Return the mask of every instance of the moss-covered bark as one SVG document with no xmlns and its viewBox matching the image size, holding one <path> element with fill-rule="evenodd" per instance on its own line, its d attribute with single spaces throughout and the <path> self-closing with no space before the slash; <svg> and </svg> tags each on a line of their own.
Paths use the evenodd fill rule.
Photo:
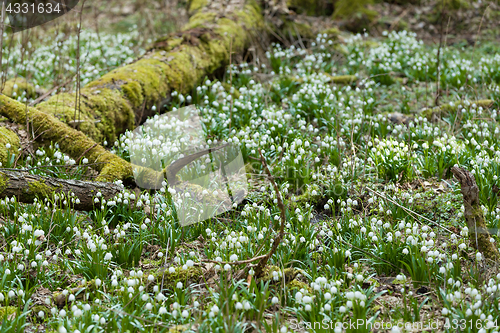
<svg viewBox="0 0 500 333">
<path fill-rule="evenodd" d="M 357 82 L 358 78 L 354 75 L 344 75 L 334 76 L 328 75 L 330 78 L 330 82 L 337 84 L 342 84 L 347 85 L 354 84 Z"/>
<path fill-rule="evenodd" d="M 6 166 L 9 157 L 14 154 L 18 154 L 18 150 L 20 146 L 20 140 L 18 136 L 13 131 L 9 129 L 4 127 L 0 127 L 0 160 L 1 166 Z"/>
<path fill-rule="evenodd" d="M 75 209 L 82 210 L 92 210 L 94 207 L 94 197 L 99 191 L 104 199 L 109 200 L 123 190 L 122 186 L 107 183 L 60 179 L 33 175 L 25 171 L 16 171 L 4 170 L 0 172 L 0 198 L 9 197 L 16 197 L 19 202 L 32 203 L 35 198 L 46 199 L 53 199 L 55 194 L 63 193 L 67 195 L 72 192 L 78 200 L 72 205 Z"/>
<path fill-rule="evenodd" d="M 37 106 L 39 110 L 57 117 L 61 120 L 72 125 L 97 141 L 106 140 L 114 143 L 118 135 L 127 129 L 131 129 L 149 116 L 156 113 L 153 106 L 161 107 L 160 103 L 174 90 L 184 93 L 190 92 L 193 87 L 208 74 L 228 63 L 230 51 L 234 53 L 242 53 L 251 41 L 253 32 L 262 28 L 263 20 L 259 7 L 253 1 L 239 2 L 233 1 L 215 6 L 216 1 L 199 1 L 191 3 L 191 8 L 196 12 L 181 32 L 170 35 L 166 38 L 155 43 L 150 51 L 133 63 L 116 69 L 82 88 L 78 112 L 75 105 L 75 93 L 64 93 L 55 95 Z"/>
<path fill-rule="evenodd" d="M 0 95 L 0 114 L 19 124 L 24 124 L 28 123 L 40 136 L 40 140 L 58 143 L 62 151 L 76 159 L 84 156 L 92 163 L 94 168 L 100 172 L 99 181 L 110 181 L 118 179 L 125 179 L 133 177 L 131 164 L 111 153 L 81 132 L 60 121 L 52 115 L 42 112 L 35 108 L 29 107 L 10 98 L 4 95 Z"/>
</svg>

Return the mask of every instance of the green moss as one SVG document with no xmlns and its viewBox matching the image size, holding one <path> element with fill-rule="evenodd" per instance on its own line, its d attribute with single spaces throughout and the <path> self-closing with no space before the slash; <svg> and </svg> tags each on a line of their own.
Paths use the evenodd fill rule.
<svg viewBox="0 0 500 333">
<path fill-rule="evenodd" d="M 326 75 L 330 78 L 330 82 L 337 84 L 342 84 L 346 85 L 349 84 L 353 84 L 359 79 L 354 75 L 348 75 L 332 76 L 328 74 Z"/>
<path fill-rule="evenodd" d="M 286 283 L 287 282 L 294 280 L 297 275 L 300 274 L 298 270 L 292 267 L 291 268 L 287 268 L 282 271 L 279 267 L 271 265 L 267 265 L 263 270 L 261 278 L 257 279 L 258 282 L 263 281 L 265 282 L 270 281 L 271 283 L 276 282 L 278 282 L 274 280 L 273 272 L 280 272 L 285 276 L 280 276 L 280 280 L 284 277 Z"/>
<path fill-rule="evenodd" d="M 28 189 L 24 191 L 26 191 L 26 196 L 30 198 L 38 197 L 43 198 L 51 198 L 53 195 L 58 189 L 58 188 L 50 186 L 46 184 L 42 181 L 32 181 L 28 183 Z"/>
<path fill-rule="evenodd" d="M 4 95 L 0 95 L 0 114 L 19 124 L 25 124 L 28 118 L 37 130 L 37 133 L 41 133 L 40 139 L 50 142 L 57 142 L 63 152 L 76 159 L 83 155 L 86 157 L 96 170 L 102 172 L 97 180 L 106 181 L 120 179 L 124 180 L 133 177 L 131 164 L 111 153 L 81 132 L 60 121 L 52 115 L 41 112 L 35 108 L 28 108 L 28 112 L 26 112 L 26 106 Z"/>
<path fill-rule="evenodd" d="M 291 290 L 297 290 L 304 289 L 312 293 L 313 291 L 312 289 L 307 283 L 300 281 L 294 279 L 289 282 L 286 283 L 286 287 Z"/>
<path fill-rule="evenodd" d="M 342 19 L 345 23 L 345 27 L 349 30 L 355 32 L 360 32 L 368 28 L 377 17 L 377 12 L 369 8 L 374 4 L 373 0 L 338 0 L 335 4 L 335 10 L 333 14 L 333 19 Z"/>
<path fill-rule="evenodd" d="M 292 199 L 290 203 L 293 210 L 299 206 L 307 203 L 313 206 L 317 205 L 322 199 L 321 191 L 317 185 L 316 185 L 309 187 L 305 192 L 298 196 L 292 197 Z M 314 190 L 317 192 L 314 196 L 312 192 Z"/>
<path fill-rule="evenodd" d="M 0 307 L 0 318 L 8 317 L 11 315 L 16 313 L 17 312 L 17 308 L 13 306 L 8 306 L 6 307 Z"/>
<path fill-rule="evenodd" d="M 165 268 L 161 268 L 156 271 L 150 272 L 148 273 L 154 276 L 157 284 L 163 284 L 164 287 L 169 288 L 173 288 L 177 282 L 182 282 L 185 288 L 191 283 L 201 281 L 203 273 L 201 268 L 197 266 L 192 267 L 188 267 L 185 271 L 182 267 L 176 267 L 175 272 L 171 273 Z M 147 277 L 145 273 L 144 279 L 144 283 L 148 283 Z M 154 285 L 150 284 L 150 289 L 152 289 Z"/>
<path fill-rule="evenodd" d="M 50 313 L 46 306 L 40 305 L 34 305 L 31 309 L 31 317 L 39 321 L 44 320 L 38 316 L 39 312 L 44 312 L 45 316 L 45 317 Z"/>
<path fill-rule="evenodd" d="M 23 77 L 16 77 L 5 82 L 4 89 L 3 87 L 2 93 L 9 97 L 17 99 L 18 96 L 23 96 L 23 92 L 26 98 L 36 98 L 36 91 L 34 86 L 26 81 Z"/>
<path fill-rule="evenodd" d="M 157 267 L 161 266 L 162 262 L 162 260 L 155 260 L 147 258 L 141 260 L 143 265 L 151 265 Z"/>
<path fill-rule="evenodd" d="M 169 328 L 168 332 L 171 333 L 181 333 L 185 331 L 190 330 L 190 325 L 176 325 L 176 326 Z"/>
<path fill-rule="evenodd" d="M 191 15 L 192 14 L 197 11 L 204 7 L 208 4 L 208 1 L 206 0 L 190 0 L 189 2 L 188 11 Z"/>
<path fill-rule="evenodd" d="M 8 184 L 8 178 L 4 173 L 0 173 L 0 193 L 1 193 L 7 188 Z"/>
<path fill-rule="evenodd" d="M 228 83 L 227 82 L 223 82 L 222 85 L 225 89 L 226 91 L 232 95 L 234 99 L 239 99 L 240 95 L 241 95 L 238 89 L 237 89 L 233 87 Z M 233 92 L 231 94 L 231 88 L 233 88 Z"/>
<path fill-rule="evenodd" d="M 333 28 L 329 28 L 320 32 L 322 34 L 326 34 L 328 39 L 337 39 L 340 34 L 340 30 L 336 27 L 331 27 Z"/>
<path fill-rule="evenodd" d="M 485 99 L 481 100 L 478 100 L 471 102 L 477 105 L 477 107 L 482 107 L 484 109 L 489 109 L 492 105 L 493 107 L 494 102 L 493 100 Z"/>
<path fill-rule="evenodd" d="M 16 133 L 11 130 L 4 127 L 0 127 L 0 161 L 3 166 L 6 166 L 8 158 L 14 154 L 17 154 L 20 146 L 20 140 Z M 10 148 L 5 147 L 8 144 L 10 144 Z"/>
</svg>

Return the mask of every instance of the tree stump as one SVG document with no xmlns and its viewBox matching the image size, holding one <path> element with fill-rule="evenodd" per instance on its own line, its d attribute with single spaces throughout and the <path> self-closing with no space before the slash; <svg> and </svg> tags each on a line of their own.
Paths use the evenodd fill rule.
<svg viewBox="0 0 500 333">
<path fill-rule="evenodd" d="M 461 192 L 463 196 L 464 204 L 464 214 L 469 232 L 471 246 L 475 248 L 481 252 L 485 258 L 497 261 L 500 259 L 500 255 L 497 247 L 492 243 L 490 241 L 491 236 L 487 228 L 483 212 L 480 203 L 478 195 L 479 193 L 479 189 L 473 175 L 466 169 L 454 166 L 451 171 L 459 182 L 461 186 Z"/>
</svg>

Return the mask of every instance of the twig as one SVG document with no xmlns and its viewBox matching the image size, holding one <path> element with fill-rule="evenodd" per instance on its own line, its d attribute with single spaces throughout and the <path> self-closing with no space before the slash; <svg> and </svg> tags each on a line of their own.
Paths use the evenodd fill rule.
<svg viewBox="0 0 500 333">
<path fill-rule="evenodd" d="M 277 198 L 278 204 L 281 214 L 281 220 L 280 231 L 278 235 L 274 240 L 271 249 L 267 255 L 260 260 L 255 270 L 255 277 L 259 277 L 262 275 L 263 269 L 267 263 L 269 259 L 274 253 L 281 242 L 284 235 L 284 230 L 286 218 L 285 213 L 285 208 L 281 196 L 279 189 L 268 167 L 264 157 L 260 149 L 259 148 L 259 153 L 261 158 L 261 162 L 265 170 L 269 177 L 269 179 L 275 190 Z"/>
<path fill-rule="evenodd" d="M 445 230 L 449 232 L 449 233 L 453 233 L 452 231 L 446 228 L 427 218 L 405 207 L 374 190 L 368 187 L 366 187 L 368 190 L 385 199 L 389 201 L 411 214 L 413 214 L 433 224 L 434 224 L 440 228 Z M 421 222 L 417 220 L 417 222 L 421 223 Z"/>
<path fill-rule="evenodd" d="M 440 86 L 440 55 L 442 46 L 443 38 L 443 27 L 444 7 L 444 0 L 442 0 L 441 14 L 441 18 L 440 37 L 439 46 L 437 54 L 437 67 L 436 88 L 436 94 L 434 104 L 435 102 L 435 106 L 439 106 Z"/>
<path fill-rule="evenodd" d="M 81 159 L 82 159 L 83 156 L 98 145 L 98 143 L 94 143 L 94 145 L 93 145 L 84 151 L 76 161 L 79 165 Z"/>
<path fill-rule="evenodd" d="M 39 103 L 46 98 L 53 92 L 65 86 L 71 82 L 74 78 L 74 75 L 72 78 L 65 82 L 59 85 L 54 87 L 30 103 L 28 106 L 31 107 Z"/>
</svg>

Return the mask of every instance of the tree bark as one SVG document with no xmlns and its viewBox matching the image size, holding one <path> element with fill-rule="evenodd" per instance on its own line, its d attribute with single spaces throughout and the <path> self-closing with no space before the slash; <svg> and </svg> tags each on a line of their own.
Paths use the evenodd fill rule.
<svg viewBox="0 0 500 333">
<path fill-rule="evenodd" d="M 73 180 L 69 180 L 33 175 L 25 171 L 12 171 L 4 169 L 0 169 L 0 198 L 11 197 L 15 197 L 19 202 L 28 203 L 33 203 L 36 197 L 42 200 L 46 198 L 52 200 L 55 194 L 59 194 L 64 193 L 68 204 L 78 210 L 92 210 L 94 206 L 94 199 L 97 193 L 101 192 L 101 197 L 107 200 L 111 199 L 123 189 L 123 187 L 112 183 L 96 182 Z M 70 200 L 68 200 L 70 193 L 73 193 L 78 200 L 75 204 L 70 204 Z"/>
<path fill-rule="evenodd" d="M 466 169 L 453 166 L 451 171 L 460 183 L 461 187 L 461 192 L 463 196 L 465 210 L 464 214 L 469 232 L 471 246 L 477 249 L 483 254 L 485 258 L 491 259 L 497 261 L 500 259 L 500 255 L 496 246 L 492 243 L 490 241 L 491 236 L 488 231 L 478 195 L 479 193 L 479 189 L 473 175 Z"/>
<path fill-rule="evenodd" d="M 132 129 L 148 117 L 157 113 L 174 90 L 180 93 L 189 93 L 207 75 L 229 63 L 230 53 L 242 54 L 256 35 L 264 29 L 263 19 L 260 8 L 254 0 L 233 0 L 227 1 L 211 0 L 198 9 L 181 32 L 174 33 L 156 42 L 146 54 L 132 63 L 118 68 L 83 87 L 80 92 L 81 99 L 80 108 L 75 114 L 75 93 L 60 93 L 37 105 L 39 110 L 55 116 L 65 123 L 71 124 L 98 142 L 105 140 L 113 143 L 126 129 Z"/>
</svg>

